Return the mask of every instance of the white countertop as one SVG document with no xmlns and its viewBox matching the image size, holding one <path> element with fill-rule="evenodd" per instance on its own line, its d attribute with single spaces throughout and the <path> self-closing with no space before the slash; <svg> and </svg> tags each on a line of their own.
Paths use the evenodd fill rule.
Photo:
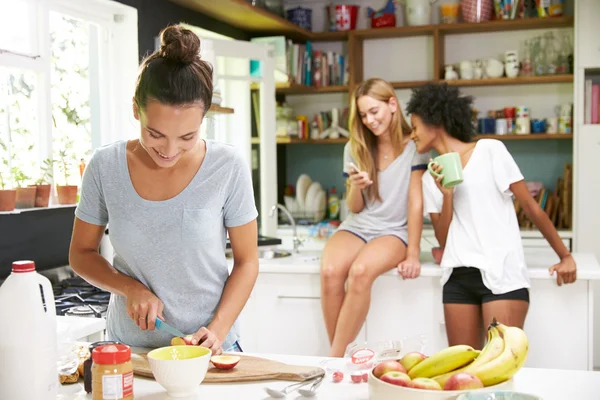
<svg viewBox="0 0 600 400">
<path fill-rule="evenodd" d="M 546 400 L 593 400 L 599 398 L 600 388 L 600 372 L 546 369 L 539 369 L 523 368 L 514 378 L 513 390 L 535 394 Z M 291 383 L 282 381 L 265 381 L 265 382 L 226 384 L 214 384 L 202 383 L 194 395 L 184 399 L 193 400 L 217 399 L 222 400 L 235 400 L 270 399 L 263 388 L 267 386 L 277 388 L 282 388 Z M 369 400 L 368 384 L 364 383 L 358 384 L 347 382 L 336 383 L 326 380 L 322 385 L 313 399 L 343 400 Z M 134 395 L 136 400 L 165 400 L 170 399 L 163 388 L 152 379 L 136 377 L 134 383 Z M 319 365 L 325 358 L 298 356 L 270 355 L 263 354 L 258 356 L 274 359 L 286 363 L 300 365 Z M 61 386 L 57 400 L 81 400 L 92 398 L 86 396 L 82 383 Z M 305 399 L 295 392 L 287 397 L 291 399 Z"/>
<path fill-rule="evenodd" d="M 321 251 L 313 250 L 308 250 L 304 251 L 301 249 L 299 254 L 278 259 L 266 260 L 260 260 L 260 273 L 289 273 L 318 274 L 320 270 L 320 258 Z M 560 260 L 554 253 L 543 250 L 526 249 L 525 256 L 529 271 L 529 275 L 531 279 L 556 279 L 556 277 L 550 275 L 548 269 Z M 577 280 L 600 280 L 600 265 L 594 255 L 590 253 L 572 253 L 578 267 L 577 276 Z M 438 264 L 425 260 L 430 257 L 425 257 L 422 260 L 421 277 L 441 277 L 442 271 Z M 384 275 L 398 275 L 397 269 L 393 269 Z"/>
<path fill-rule="evenodd" d="M 60 339 L 65 342 L 72 341 L 77 341 L 88 336 L 95 334 L 104 330 L 106 326 L 106 322 L 104 318 L 93 318 L 69 316 L 57 316 L 57 332 Z"/>
</svg>

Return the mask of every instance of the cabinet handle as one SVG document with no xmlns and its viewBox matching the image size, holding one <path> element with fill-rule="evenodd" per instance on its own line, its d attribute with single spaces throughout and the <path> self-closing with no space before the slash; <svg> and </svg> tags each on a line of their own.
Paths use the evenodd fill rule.
<svg viewBox="0 0 600 400">
<path fill-rule="evenodd" d="M 320 300 L 320 296 L 292 296 L 280 295 L 279 294 L 278 299 L 291 299 L 310 300 Z"/>
</svg>

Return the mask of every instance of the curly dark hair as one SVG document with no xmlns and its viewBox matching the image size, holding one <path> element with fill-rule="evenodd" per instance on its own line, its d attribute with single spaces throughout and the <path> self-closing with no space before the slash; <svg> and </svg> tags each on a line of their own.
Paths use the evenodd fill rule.
<svg viewBox="0 0 600 400">
<path fill-rule="evenodd" d="M 461 96 L 458 87 L 449 86 L 445 83 L 441 84 L 434 84 L 430 83 L 414 90 L 406 108 L 407 114 L 414 114 L 419 117 L 425 124 L 437 127 L 443 127 L 449 135 L 463 142 L 470 142 L 474 134 L 474 128 L 472 122 L 472 104 L 473 100 L 472 96 Z"/>
</svg>

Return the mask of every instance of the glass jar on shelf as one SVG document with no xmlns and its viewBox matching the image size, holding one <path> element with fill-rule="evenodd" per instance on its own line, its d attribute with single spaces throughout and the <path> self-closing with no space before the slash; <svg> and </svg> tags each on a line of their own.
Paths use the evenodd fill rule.
<svg viewBox="0 0 600 400">
<path fill-rule="evenodd" d="M 558 69 L 559 53 L 557 46 L 558 42 L 552 31 L 550 31 L 544 34 L 543 43 L 543 47 L 542 49 L 545 55 L 546 73 L 551 75 L 556 74 Z"/>
<path fill-rule="evenodd" d="M 521 67 L 520 76 L 533 76 L 533 65 L 531 48 L 531 44 L 530 40 L 526 40 L 522 42 L 522 46 L 521 53 L 523 56 L 521 63 Z"/>
</svg>

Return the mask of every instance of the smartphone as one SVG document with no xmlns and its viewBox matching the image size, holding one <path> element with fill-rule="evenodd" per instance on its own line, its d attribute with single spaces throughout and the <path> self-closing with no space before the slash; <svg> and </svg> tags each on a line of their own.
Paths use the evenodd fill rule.
<svg viewBox="0 0 600 400">
<path fill-rule="evenodd" d="M 361 172 L 359 168 L 352 162 L 347 162 L 346 164 L 346 168 L 343 175 L 347 178 L 348 176 L 349 178 L 349 173 L 348 171 L 352 169 L 356 170 L 357 172 Z"/>
<path fill-rule="evenodd" d="M 361 172 L 359 168 L 352 162 L 347 162 L 346 165 L 346 167 L 348 170 L 353 169 L 357 171 L 357 172 Z"/>
</svg>

